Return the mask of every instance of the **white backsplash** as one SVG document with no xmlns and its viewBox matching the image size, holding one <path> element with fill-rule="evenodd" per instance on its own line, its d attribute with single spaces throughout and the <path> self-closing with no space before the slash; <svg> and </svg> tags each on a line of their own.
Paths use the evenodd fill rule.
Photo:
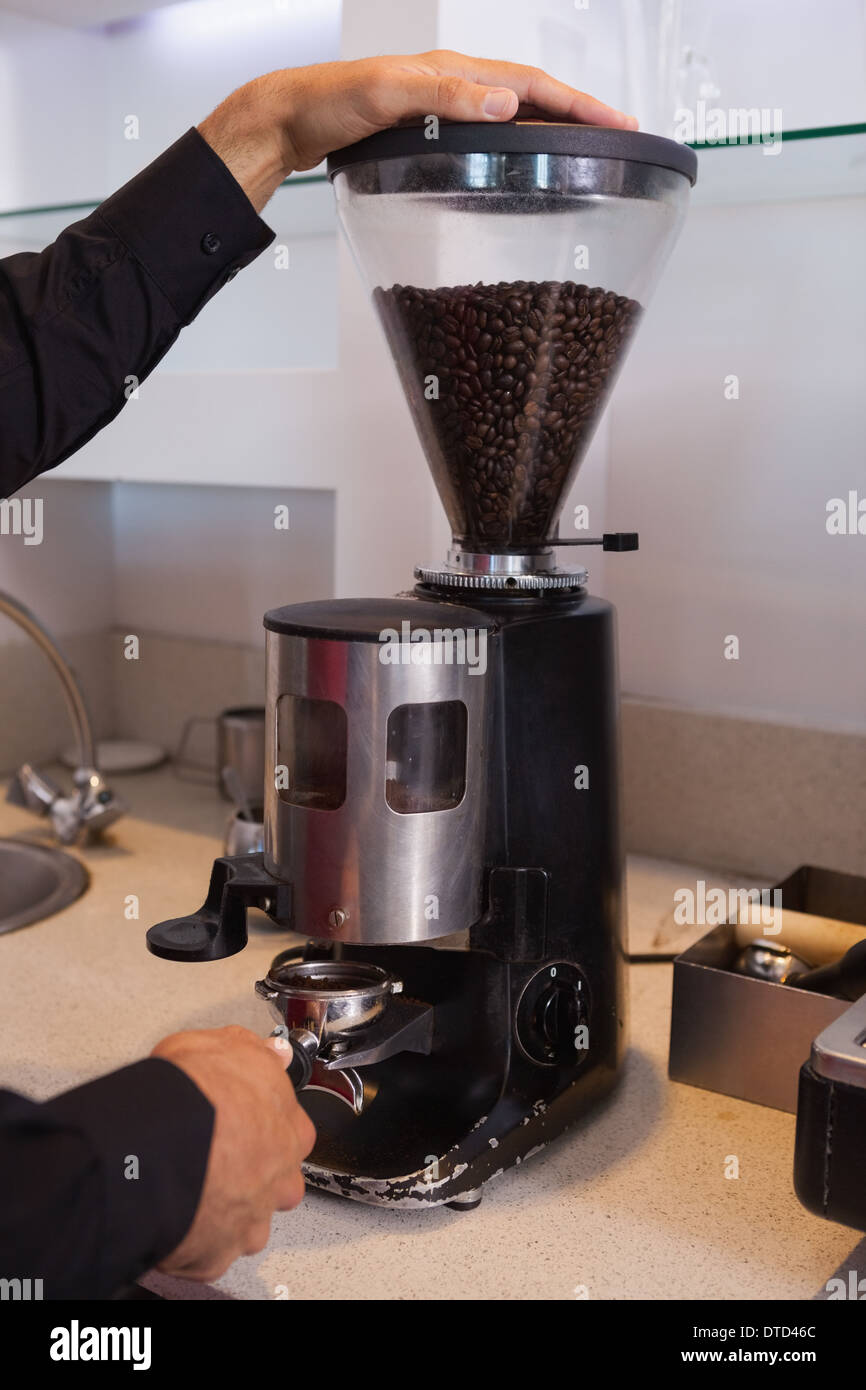
<svg viewBox="0 0 866 1390">
<path fill-rule="evenodd" d="M 264 612 L 269 608 L 333 594 L 334 495 L 324 491 L 79 482 L 44 478 L 18 494 L 42 502 L 44 537 L 40 545 L 25 545 L 23 535 L 0 536 L 0 586 L 32 610 L 58 641 L 80 676 L 98 737 L 148 737 L 174 750 L 184 721 L 192 715 L 208 715 L 237 703 L 263 703 Z M 70 743 L 70 729 L 58 681 L 45 657 L 19 628 L 0 616 L 0 770 L 11 771 L 22 761 L 48 762 Z M 138 659 L 126 659 L 124 637 L 138 637 Z M 273 524 L 288 518 L 288 530 Z"/>
</svg>

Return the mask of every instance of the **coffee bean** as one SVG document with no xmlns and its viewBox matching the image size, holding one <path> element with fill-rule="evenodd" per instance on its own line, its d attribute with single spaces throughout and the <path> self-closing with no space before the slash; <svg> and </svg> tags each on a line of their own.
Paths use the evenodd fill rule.
<svg viewBox="0 0 866 1390">
<path fill-rule="evenodd" d="M 561 496 L 587 443 L 642 309 L 635 301 L 602 288 L 571 283 L 516 281 L 429 289 L 396 285 L 374 293 L 419 433 L 456 536 L 479 546 L 519 546 L 546 541 L 553 529 Z M 433 374 L 439 382 L 438 399 L 425 398 L 426 378 Z"/>
</svg>

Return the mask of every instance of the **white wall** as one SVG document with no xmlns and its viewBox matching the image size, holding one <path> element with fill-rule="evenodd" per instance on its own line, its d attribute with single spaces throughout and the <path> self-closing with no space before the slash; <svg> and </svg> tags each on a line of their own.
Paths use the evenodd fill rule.
<svg viewBox="0 0 866 1390">
<path fill-rule="evenodd" d="M 100 33 L 81 32 L 0 12 L 0 210 L 94 199 L 104 195 L 108 171 L 104 100 L 106 77 L 105 44 Z"/>
<path fill-rule="evenodd" d="M 40 545 L 26 545 L 22 535 L 0 535 L 0 588 L 27 605 L 56 638 L 78 674 L 98 736 L 146 737 L 175 747 L 187 717 L 227 705 L 262 700 L 263 614 L 268 608 L 324 596 L 333 590 L 334 495 L 325 491 L 201 486 L 189 487 L 61 481 L 43 477 L 23 490 L 19 498 L 42 502 L 43 539 Z M 15 623 L 0 613 L 0 771 L 9 771 L 24 761 L 50 761 L 71 739 L 59 683 L 43 653 Z M 142 638 L 141 662 L 124 661 L 120 637 L 131 632 Z M 288 508 L 289 529 L 274 527 L 276 506 Z"/>
<path fill-rule="evenodd" d="M 340 39 L 340 0 L 279 0 L 188 0 L 107 28 L 105 42 L 108 58 L 105 140 L 109 158 L 110 186 L 116 187 L 144 167 L 185 130 L 201 121 L 230 92 L 258 75 L 283 67 L 297 67 L 337 57 Z M 127 116 L 138 117 L 139 139 L 127 139 Z"/>
<path fill-rule="evenodd" d="M 517 0 L 440 0 L 439 44 L 469 53 L 540 65 L 561 79 L 639 117 L 642 129 L 670 135 L 675 107 L 694 104 L 699 96 L 726 108 L 781 107 L 785 129 L 861 121 L 863 117 L 862 87 L 866 73 L 866 11 L 861 0 L 831 0 L 820 6 L 809 0 L 673 0 L 589 0 L 585 5 L 562 0 L 535 0 L 531 7 Z"/>
<path fill-rule="evenodd" d="M 625 70 L 621 45 L 623 24 L 620 0 L 592 0 L 585 10 L 559 0 L 537 0 L 530 6 L 515 0 L 440 0 L 439 45 L 473 55 L 541 66 L 561 80 L 599 97 L 609 104 L 620 107 L 626 99 Z"/>
<path fill-rule="evenodd" d="M 861 0 L 759 0 L 601 0 L 606 9 L 623 9 L 623 48 L 629 59 L 629 108 L 639 116 L 642 128 L 666 135 L 673 133 L 672 120 L 676 107 L 693 107 L 699 98 L 724 109 L 781 108 L 783 128 L 790 130 L 863 121 L 863 83 L 866 78 L 866 9 Z"/>
<path fill-rule="evenodd" d="M 26 544 L 24 535 L 0 534 L 0 588 L 28 607 L 56 639 L 77 673 L 99 736 L 110 732 L 113 720 L 113 696 L 107 634 L 112 621 L 114 592 L 110 486 L 93 482 L 69 483 L 42 478 L 20 491 L 19 499 L 42 503 L 41 544 Z M 60 684 L 46 656 L 19 626 L 0 613 L 0 773 L 10 771 L 26 760 L 38 763 L 52 758 L 71 741 L 71 728 Z"/>
<path fill-rule="evenodd" d="M 122 483 L 112 487 L 112 518 L 115 558 L 112 606 L 113 626 L 126 630 L 254 647 L 264 646 L 263 615 L 268 608 L 322 597 L 333 589 L 334 494 L 310 490 L 191 486 L 160 486 Z M 282 525 L 274 526 L 277 508 L 288 508 L 288 529 Z"/>
<path fill-rule="evenodd" d="M 560 79 L 640 118 L 641 129 L 671 135 L 676 107 L 693 106 L 699 98 L 724 108 L 781 108 L 783 128 L 790 130 L 863 121 L 866 77 L 866 7 L 861 0 L 830 0 L 817 6 L 813 0 L 749 0 L 589 0 L 584 4 L 567 0 L 535 0 L 531 7 L 517 0 L 440 0 L 439 44 L 472 54 L 540 65 Z"/>
<path fill-rule="evenodd" d="M 694 209 L 563 514 L 562 534 L 567 536 L 574 502 L 589 502 L 593 530 L 638 529 L 640 553 L 602 558 L 594 551 L 575 552 L 590 568 L 592 587 L 612 597 L 619 607 L 622 679 L 626 692 L 706 709 L 844 728 L 866 728 L 866 538 L 826 535 L 826 500 L 866 486 L 864 461 L 866 353 L 864 346 L 866 199 L 844 198 Z M 866 7 L 858 0 L 817 7 L 808 0 L 661 3 L 657 0 L 593 0 L 586 10 L 542 0 L 531 8 L 498 0 L 442 0 L 439 43 L 466 51 L 540 64 L 562 79 L 641 116 L 644 127 L 665 129 L 669 113 L 660 97 L 693 102 L 708 81 L 708 100 L 726 107 L 781 107 L 786 129 L 862 119 L 866 92 Z M 677 57 L 669 90 L 656 80 L 663 17 L 676 22 Z M 806 199 L 813 188 L 800 147 L 777 157 L 803 171 L 790 182 Z M 742 377 L 740 401 L 724 401 L 722 380 L 731 371 Z M 722 643 L 728 633 L 741 636 L 741 660 L 724 661 Z M 751 150 L 706 154 L 733 162 Z"/>
<path fill-rule="evenodd" d="M 109 629 L 113 613 L 113 549 L 110 487 L 104 483 L 88 482 L 69 484 L 45 476 L 24 487 L 17 496 L 41 502 L 42 539 L 40 544 L 27 544 L 23 535 L 0 535 L 0 587 L 25 604 L 59 637 Z M 5 618 L 0 616 L 0 641 L 29 642 L 29 638 Z"/>
<path fill-rule="evenodd" d="M 173 4 L 176 0 L 2 0 L 0 8 L 22 14 L 27 17 L 44 19 L 61 25 L 82 27 L 98 25 L 113 20 L 138 14 L 147 9 L 156 9 L 164 5 Z"/>
<path fill-rule="evenodd" d="M 329 491 L 313 489 L 219 487 L 61 481 L 46 477 L 36 479 L 16 496 L 41 502 L 42 540 L 29 545 L 22 534 L 0 535 L 0 588 L 27 605 L 58 639 L 117 628 L 250 646 L 262 646 L 262 615 L 267 608 L 321 597 L 333 590 L 335 497 Z M 0 614 L 0 643 L 27 643 L 31 640 L 6 617 Z M 274 525 L 276 507 L 288 508 L 288 529 Z"/>
<path fill-rule="evenodd" d="M 608 590 L 620 609 L 623 685 L 628 692 L 708 709 L 844 728 L 866 728 L 866 536 L 828 536 L 826 502 L 856 489 L 866 496 L 864 381 L 866 374 L 864 243 L 866 239 L 866 198 L 694 209 L 612 401 L 609 507 L 630 517 L 641 534 L 640 564 L 621 567 L 610 560 Z M 723 638 L 740 636 L 740 660 L 723 659 Z M 727 374 L 739 376 L 739 400 L 724 398 Z"/>
</svg>

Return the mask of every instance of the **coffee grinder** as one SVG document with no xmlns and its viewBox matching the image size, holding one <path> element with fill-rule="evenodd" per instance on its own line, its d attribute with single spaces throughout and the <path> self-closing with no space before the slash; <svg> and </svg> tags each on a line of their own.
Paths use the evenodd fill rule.
<svg viewBox="0 0 866 1390">
<path fill-rule="evenodd" d="M 697 166 L 694 152 L 669 140 L 632 132 L 548 122 L 397 127 L 333 154 L 327 163 L 342 226 L 370 288 L 453 534 L 446 561 L 416 569 L 414 589 L 391 599 L 311 601 L 267 612 L 265 852 L 216 860 L 203 909 L 148 930 L 150 951 L 177 961 L 217 960 L 243 949 L 250 905 L 306 941 L 283 950 L 256 988 L 293 1046 L 291 1074 L 319 1135 L 304 1172 L 310 1186 L 392 1208 L 475 1207 L 488 1180 L 539 1151 L 615 1085 L 626 1043 L 617 739 L 618 703 L 613 609 L 588 593 L 586 569 L 557 565 L 556 546 L 596 543 L 610 550 L 635 549 L 636 535 L 559 539 L 557 517 L 652 288 L 682 225 Z"/>
</svg>

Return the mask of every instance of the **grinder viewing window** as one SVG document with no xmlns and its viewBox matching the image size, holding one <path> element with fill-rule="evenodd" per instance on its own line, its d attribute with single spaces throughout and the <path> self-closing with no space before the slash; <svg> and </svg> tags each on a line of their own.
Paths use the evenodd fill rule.
<svg viewBox="0 0 866 1390">
<path fill-rule="evenodd" d="M 629 131 L 534 121 L 513 122 L 390 129 L 335 154 L 328 161 L 340 220 L 370 289 L 452 530 L 453 544 L 443 565 L 416 568 L 414 592 L 399 598 L 316 602 L 274 609 L 267 616 L 267 733 L 264 853 L 215 861 L 207 902 L 198 913 L 150 928 L 149 949 L 172 960 L 218 960 L 246 945 L 246 907 L 255 905 L 306 942 L 283 952 L 257 987 L 293 1044 L 292 1074 L 319 1135 L 304 1172 L 310 1184 L 367 1202 L 406 1206 L 476 1206 L 486 1180 L 537 1151 L 614 1085 L 626 1047 L 617 750 L 618 701 L 613 608 L 588 594 L 586 569 L 556 565 L 558 540 L 557 517 L 660 271 L 681 227 L 697 167 L 694 153 L 674 142 Z M 636 535 L 599 537 L 607 549 L 635 549 Z"/>
</svg>

